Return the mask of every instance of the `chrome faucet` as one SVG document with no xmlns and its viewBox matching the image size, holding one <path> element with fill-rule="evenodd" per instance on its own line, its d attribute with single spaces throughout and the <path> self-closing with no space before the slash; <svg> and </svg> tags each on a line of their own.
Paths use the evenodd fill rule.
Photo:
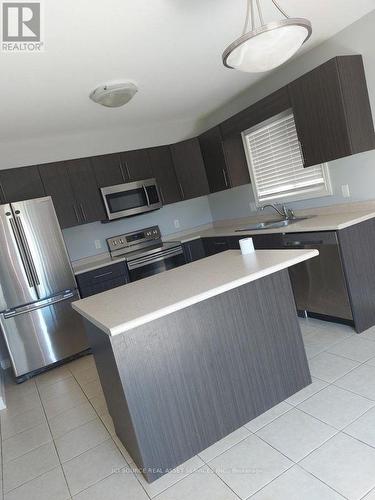
<svg viewBox="0 0 375 500">
<path fill-rule="evenodd" d="M 296 218 L 295 217 L 295 215 L 292 209 L 291 209 L 285 206 L 287 205 L 282 205 L 280 210 L 275 204 L 267 204 L 259 208 L 262 212 L 265 208 L 270 207 L 274 209 L 284 220 L 288 220 Z"/>
</svg>

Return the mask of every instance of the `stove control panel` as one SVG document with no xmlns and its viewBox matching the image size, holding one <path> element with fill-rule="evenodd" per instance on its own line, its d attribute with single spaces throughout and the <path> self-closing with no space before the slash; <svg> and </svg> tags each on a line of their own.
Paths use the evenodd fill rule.
<svg viewBox="0 0 375 500">
<path fill-rule="evenodd" d="M 154 226 L 141 230 L 128 233 L 121 235 L 116 236 L 106 239 L 110 253 L 116 252 L 117 254 L 119 250 L 123 250 L 124 253 L 133 249 L 132 247 L 142 248 L 142 246 L 147 246 L 151 242 L 155 240 L 161 240 L 161 235 L 160 230 L 158 226 Z"/>
</svg>

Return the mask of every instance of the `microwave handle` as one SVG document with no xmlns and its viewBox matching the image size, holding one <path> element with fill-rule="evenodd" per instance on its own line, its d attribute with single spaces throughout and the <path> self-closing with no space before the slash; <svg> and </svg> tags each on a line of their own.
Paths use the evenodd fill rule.
<svg viewBox="0 0 375 500">
<path fill-rule="evenodd" d="M 145 194 L 148 206 L 150 206 L 150 201 L 146 186 L 143 185 L 143 187 Z"/>
</svg>

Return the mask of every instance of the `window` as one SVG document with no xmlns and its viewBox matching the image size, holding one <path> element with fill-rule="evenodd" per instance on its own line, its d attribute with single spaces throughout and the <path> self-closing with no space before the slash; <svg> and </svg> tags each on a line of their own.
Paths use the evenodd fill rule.
<svg viewBox="0 0 375 500">
<path fill-rule="evenodd" d="M 294 116 L 291 109 L 257 125 L 242 133 L 255 199 L 258 206 L 268 202 L 286 202 L 331 195 L 332 191 L 327 164 L 304 168 L 304 161 L 295 125 Z"/>
</svg>

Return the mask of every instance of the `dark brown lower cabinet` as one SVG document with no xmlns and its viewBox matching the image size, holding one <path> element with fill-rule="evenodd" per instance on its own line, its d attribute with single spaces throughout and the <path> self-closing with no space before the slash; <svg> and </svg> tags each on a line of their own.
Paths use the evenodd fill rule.
<svg viewBox="0 0 375 500">
<path fill-rule="evenodd" d="M 152 169 L 152 176 L 156 178 L 163 205 L 179 202 L 182 198 L 173 164 L 172 158 L 169 146 L 159 146 L 161 147 L 150 148 L 148 152 Z"/>
<path fill-rule="evenodd" d="M 46 195 L 42 180 L 37 166 L 30 166 L 0 171 L 0 199 L 1 203 L 7 203 L 42 197 Z"/>
<path fill-rule="evenodd" d="M 81 297 L 83 298 L 127 284 L 130 281 L 127 268 L 124 262 L 118 262 L 120 263 L 113 264 L 77 275 L 76 278 Z"/>
<path fill-rule="evenodd" d="M 372 219 L 349 227 L 341 230 L 337 233 L 344 270 L 353 316 L 356 331 L 360 333 L 375 325 L 375 261 L 374 257 L 375 237 L 375 219 Z"/>
<path fill-rule="evenodd" d="M 183 244 L 183 248 L 186 260 L 186 262 L 190 263 L 203 258 L 206 257 L 206 253 L 204 245 L 202 239 L 198 239 L 187 242 Z"/>
<path fill-rule="evenodd" d="M 203 238 L 203 242 L 206 255 L 209 256 L 225 251 L 230 249 L 229 243 L 227 237 L 211 237 L 209 238 Z"/>
</svg>

